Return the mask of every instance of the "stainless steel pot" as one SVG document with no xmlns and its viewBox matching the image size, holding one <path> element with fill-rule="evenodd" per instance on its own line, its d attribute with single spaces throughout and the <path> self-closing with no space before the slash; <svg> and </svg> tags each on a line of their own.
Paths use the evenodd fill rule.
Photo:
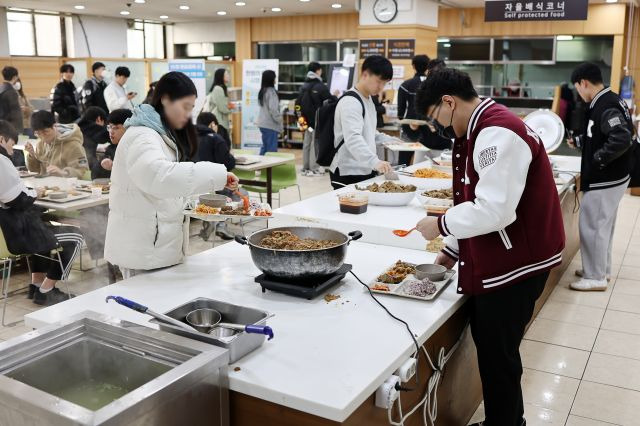
<svg viewBox="0 0 640 426">
<path fill-rule="evenodd" d="M 362 237 L 362 233 L 358 231 L 353 231 L 346 235 L 340 232 L 328 229 L 311 227 L 279 227 L 258 231 L 247 237 L 236 235 L 235 239 L 238 243 L 248 245 L 250 249 L 251 256 L 254 263 L 263 273 L 272 277 L 286 280 L 316 278 L 333 274 L 343 265 L 349 243 Z M 329 240 L 338 241 L 338 245 L 330 248 L 313 250 L 283 250 L 266 248 L 259 246 L 261 239 L 275 231 L 289 231 L 301 238 L 310 238 L 320 240 Z"/>
</svg>

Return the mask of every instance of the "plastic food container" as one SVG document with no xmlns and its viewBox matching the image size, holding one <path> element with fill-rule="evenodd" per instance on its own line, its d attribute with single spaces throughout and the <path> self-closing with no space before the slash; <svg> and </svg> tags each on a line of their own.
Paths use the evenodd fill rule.
<svg viewBox="0 0 640 426">
<path fill-rule="evenodd" d="M 339 200 L 340 210 L 342 213 L 353 214 L 361 214 L 366 212 L 368 208 L 368 193 L 347 193 L 339 195 Z"/>
</svg>

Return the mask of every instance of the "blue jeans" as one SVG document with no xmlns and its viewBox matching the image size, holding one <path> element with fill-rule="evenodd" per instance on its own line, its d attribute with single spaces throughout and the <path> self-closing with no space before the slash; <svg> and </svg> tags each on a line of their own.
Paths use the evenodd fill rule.
<svg viewBox="0 0 640 426">
<path fill-rule="evenodd" d="M 260 131 L 262 136 L 262 146 L 260 151 L 260 155 L 264 155 L 267 152 L 277 152 L 278 148 L 278 138 L 279 132 L 274 130 L 260 127 Z"/>
</svg>

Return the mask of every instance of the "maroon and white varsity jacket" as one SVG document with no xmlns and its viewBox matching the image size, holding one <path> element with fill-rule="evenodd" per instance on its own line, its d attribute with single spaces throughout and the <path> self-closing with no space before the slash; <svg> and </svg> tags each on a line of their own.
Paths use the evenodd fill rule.
<svg viewBox="0 0 640 426">
<path fill-rule="evenodd" d="M 550 269 L 561 263 L 561 253 L 564 247 L 565 237 L 559 199 L 549 159 L 537 134 L 526 126 L 524 122 L 505 107 L 487 98 L 478 105 L 471 116 L 466 136 L 455 139 L 453 150 L 453 181 L 454 205 L 439 221 L 439 227 L 447 245 L 442 252 L 459 261 L 459 293 L 476 295 L 498 290 Z"/>
</svg>

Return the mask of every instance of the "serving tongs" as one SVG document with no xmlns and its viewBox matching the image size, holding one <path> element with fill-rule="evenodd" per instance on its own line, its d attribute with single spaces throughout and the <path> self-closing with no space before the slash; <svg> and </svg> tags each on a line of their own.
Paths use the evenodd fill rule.
<svg viewBox="0 0 640 426">
<path fill-rule="evenodd" d="M 402 170 L 407 166 L 403 164 L 400 165 L 392 166 L 392 170 L 384 174 L 385 179 L 395 181 L 399 180 L 399 175 L 412 176 L 412 174 L 404 171 Z"/>
</svg>

